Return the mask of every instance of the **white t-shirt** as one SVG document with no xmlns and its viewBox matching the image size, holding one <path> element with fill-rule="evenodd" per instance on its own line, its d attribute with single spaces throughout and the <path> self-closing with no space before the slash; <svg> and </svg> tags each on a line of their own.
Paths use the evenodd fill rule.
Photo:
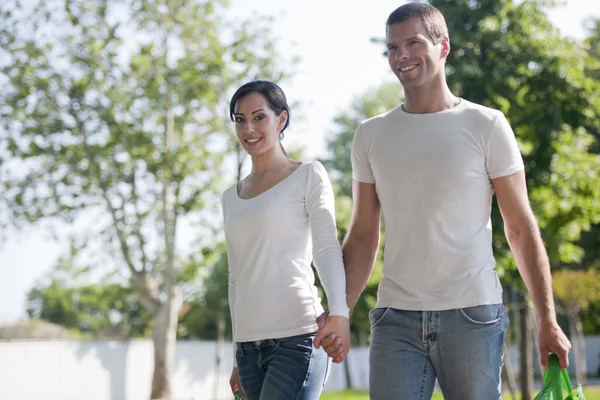
<svg viewBox="0 0 600 400">
<path fill-rule="evenodd" d="M 378 289 L 377 307 L 390 307 L 406 310 L 426 310 L 435 311 L 498 303 L 502 303 L 502 290 L 495 268 L 495 261 L 492 250 L 491 206 L 493 191 L 492 179 L 512 174 L 525 167 L 513 132 L 502 112 L 462 100 L 457 106 L 440 112 L 427 114 L 408 114 L 399 106 L 383 114 L 362 122 L 355 133 L 352 149 L 353 179 L 360 182 L 374 183 L 383 212 L 386 237 L 385 242 L 383 277 Z"/>
<path fill-rule="evenodd" d="M 317 331 L 316 318 L 324 311 L 315 284 L 311 261 L 315 265 L 327 296 L 330 314 L 348 317 L 345 289 L 345 275 L 340 244 L 337 239 L 333 190 L 325 168 L 317 161 L 303 163 L 285 179 L 274 187 L 251 199 L 243 199 L 239 197 L 236 184 L 223 193 L 222 200 L 229 267 L 229 302 L 232 319 L 234 341 L 241 342 L 287 337 Z"/>
</svg>

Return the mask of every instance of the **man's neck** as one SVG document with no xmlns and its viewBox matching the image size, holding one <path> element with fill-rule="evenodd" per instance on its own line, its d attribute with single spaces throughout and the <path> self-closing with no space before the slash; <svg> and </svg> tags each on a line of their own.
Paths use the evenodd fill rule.
<svg viewBox="0 0 600 400">
<path fill-rule="evenodd" d="M 445 82 L 435 85 L 426 85 L 416 88 L 405 88 L 405 101 L 403 107 L 404 111 L 408 113 L 420 114 L 433 113 L 439 112 L 454 107 L 460 103 L 460 99 L 452 93 Z"/>
</svg>

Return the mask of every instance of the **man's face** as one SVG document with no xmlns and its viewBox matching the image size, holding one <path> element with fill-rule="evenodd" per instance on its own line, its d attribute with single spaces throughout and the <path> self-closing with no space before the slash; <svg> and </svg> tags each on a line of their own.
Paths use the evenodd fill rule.
<svg viewBox="0 0 600 400">
<path fill-rule="evenodd" d="M 419 18 L 410 18 L 404 22 L 388 25 L 386 32 L 386 41 L 389 65 L 402 84 L 406 89 L 417 88 L 429 82 L 443 72 L 445 58 L 449 51 L 449 43 L 448 38 L 444 38 L 436 44 L 428 34 L 423 24 Z"/>
</svg>

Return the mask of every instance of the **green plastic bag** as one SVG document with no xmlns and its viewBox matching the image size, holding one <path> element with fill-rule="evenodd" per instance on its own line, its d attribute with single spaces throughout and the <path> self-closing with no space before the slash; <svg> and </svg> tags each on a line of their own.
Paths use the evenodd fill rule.
<svg viewBox="0 0 600 400">
<path fill-rule="evenodd" d="M 585 400 L 581 385 L 578 385 L 573 391 L 568 373 L 566 369 L 561 370 L 558 358 L 555 354 L 549 354 L 549 366 L 543 377 L 544 384 L 542 389 L 534 399 L 535 400 Z M 563 398 L 563 387 L 567 393 L 567 397 Z"/>
</svg>

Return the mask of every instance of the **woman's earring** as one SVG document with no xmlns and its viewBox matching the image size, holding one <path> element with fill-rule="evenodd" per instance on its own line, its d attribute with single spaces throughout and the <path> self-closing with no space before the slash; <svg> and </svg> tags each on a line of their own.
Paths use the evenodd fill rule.
<svg viewBox="0 0 600 400">
<path fill-rule="evenodd" d="M 284 133 L 282 132 L 284 131 L 280 132 L 279 137 L 280 135 L 280 140 L 284 138 Z"/>
</svg>

